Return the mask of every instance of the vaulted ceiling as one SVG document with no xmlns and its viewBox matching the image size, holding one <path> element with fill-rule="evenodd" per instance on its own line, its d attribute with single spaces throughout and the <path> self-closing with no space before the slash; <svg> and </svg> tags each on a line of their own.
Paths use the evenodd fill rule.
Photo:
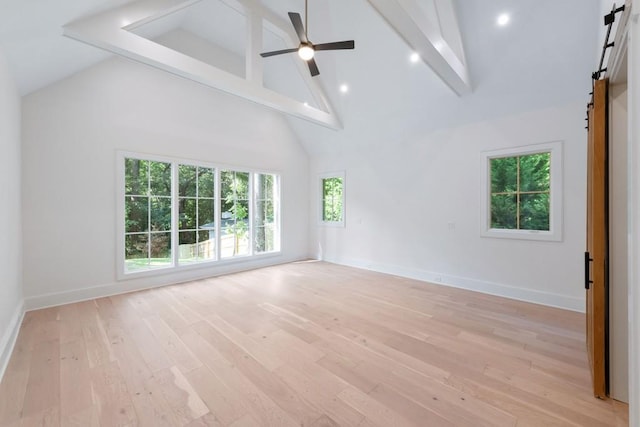
<svg viewBox="0 0 640 427">
<path fill-rule="evenodd" d="M 258 65 L 262 69 L 265 88 L 324 111 L 315 89 L 324 92 L 331 113 L 335 113 L 343 130 L 336 131 L 293 117 L 291 123 L 310 152 L 354 141 L 382 141 L 400 137 L 408 129 L 427 131 L 516 112 L 562 104 L 588 98 L 590 75 L 595 63 L 600 7 L 599 0 L 491 0 L 452 0 L 457 28 L 442 17 L 434 17 L 448 1 L 380 0 L 309 0 L 309 37 L 315 42 L 355 39 L 357 48 L 352 51 L 318 52 L 316 59 L 322 73 L 311 80 L 295 54 L 263 59 Z M 7 0 L 0 5 L 0 47 L 7 56 L 22 95 L 28 94 L 110 57 L 113 53 L 64 36 L 64 26 L 131 4 L 122 0 L 62 0 L 55 2 L 40 0 Z M 232 7 L 235 0 L 203 0 L 191 2 L 179 10 L 130 29 L 133 33 L 242 78 L 247 77 L 246 39 L 248 19 Z M 468 89 L 460 82 L 456 88 L 455 74 L 446 75 L 433 59 L 438 49 L 437 34 L 444 37 L 463 65 Z M 244 4 L 252 4 L 289 26 L 287 11 L 303 12 L 304 0 L 236 0 Z M 270 22 L 262 30 L 260 51 L 290 47 L 291 41 Z M 430 27 L 416 26 L 422 33 L 403 31 L 402 19 L 421 15 Z M 500 13 L 509 13 L 509 25 L 499 26 L 495 22 Z M 413 51 L 420 51 L 425 61 L 411 62 L 410 57 Z M 411 5 L 420 8 L 403 17 L 399 4 L 410 12 Z M 166 3 L 172 0 L 146 0 L 147 4 Z M 349 86 L 348 93 L 338 90 L 343 83 Z M 429 35 L 434 28 L 440 33 Z"/>
</svg>

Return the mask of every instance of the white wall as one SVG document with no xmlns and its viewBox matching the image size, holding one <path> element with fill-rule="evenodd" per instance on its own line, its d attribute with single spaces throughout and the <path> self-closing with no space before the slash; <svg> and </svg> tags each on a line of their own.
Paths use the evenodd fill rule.
<svg viewBox="0 0 640 427">
<path fill-rule="evenodd" d="M 627 189 L 627 138 L 628 134 L 627 105 L 627 83 L 609 86 L 610 100 L 609 112 L 610 116 L 609 155 L 609 272 L 609 315 L 610 327 L 609 331 L 610 353 L 610 396 L 621 401 L 628 402 L 628 252 L 627 248 L 628 242 L 627 236 L 628 232 L 627 221 L 628 216 Z"/>
<path fill-rule="evenodd" d="M 281 115 L 246 101 L 148 67 L 120 59 L 112 59 L 23 98 L 24 281 L 27 309 L 218 274 L 236 270 L 306 258 L 308 254 L 308 228 L 309 216 L 307 200 L 308 158 Z M 280 256 L 223 267 L 218 266 L 157 277 L 116 282 L 116 194 L 115 159 L 117 150 L 150 153 L 278 172 L 282 175 L 282 252 Z"/>
<path fill-rule="evenodd" d="M 628 85 L 629 129 L 628 149 L 629 163 L 629 191 L 628 196 L 629 208 L 629 336 L 629 426 L 634 427 L 640 427 L 640 271 L 640 144 L 640 87 L 640 0 L 633 0 L 631 21 L 629 31 Z"/>
<path fill-rule="evenodd" d="M 23 301 L 22 284 L 21 206 L 20 133 L 20 97 L 9 70 L 3 53 L 0 49 L 0 236 L 0 379 L 4 372 L 21 318 Z"/>
<path fill-rule="evenodd" d="M 311 224 L 313 253 L 325 260 L 408 276 L 580 311 L 584 311 L 583 255 L 585 248 L 585 196 L 586 132 L 583 128 L 586 106 L 579 103 L 527 113 L 412 137 L 400 134 L 397 140 L 390 139 L 386 145 L 358 148 L 366 146 L 366 141 L 344 147 L 339 155 L 323 155 L 312 158 L 311 207 L 316 222 Z M 548 142 L 564 140 L 564 226 L 562 242 L 542 242 L 480 237 L 481 151 Z M 318 187 L 315 176 L 322 172 L 346 170 L 346 228 L 330 228 L 318 226 Z"/>
</svg>

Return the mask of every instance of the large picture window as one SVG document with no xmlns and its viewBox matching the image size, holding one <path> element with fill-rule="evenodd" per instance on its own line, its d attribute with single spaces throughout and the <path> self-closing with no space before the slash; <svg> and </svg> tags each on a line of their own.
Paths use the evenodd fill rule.
<svg viewBox="0 0 640 427">
<path fill-rule="evenodd" d="M 483 215 L 483 236 L 545 240 L 560 240 L 562 179 L 561 164 L 561 147 L 560 142 L 540 145 L 483 153 L 484 192 Z"/>
<path fill-rule="evenodd" d="M 119 246 L 123 274 L 183 267 L 237 257 L 244 257 L 280 251 L 279 202 L 279 175 L 218 168 L 212 165 L 162 158 L 153 158 L 127 153 L 119 153 L 119 164 L 123 166 L 119 178 L 122 204 L 119 208 L 119 220 L 122 231 Z"/>
</svg>

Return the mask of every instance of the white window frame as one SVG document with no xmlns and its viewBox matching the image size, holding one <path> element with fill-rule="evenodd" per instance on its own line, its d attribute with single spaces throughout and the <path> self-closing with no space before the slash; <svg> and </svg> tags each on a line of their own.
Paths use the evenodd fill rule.
<svg viewBox="0 0 640 427">
<path fill-rule="evenodd" d="M 254 171 L 252 178 L 252 196 L 256 180 L 256 175 L 263 174 L 274 175 L 274 185 L 276 185 L 276 189 L 273 200 L 274 206 L 274 224 L 278 231 L 274 236 L 274 245 L 277 249 L 277 251 L 263 252 L 257 254 L 258 256 L 281 251 L 281 206 L 281 178 L 280 174 L 270 172 Z M 251 218 L 252 239 L 255 239 L 256 227 L 254 227 L 253 218 Z M 257 204 L 258 200 L 253 196 L 249 203 L 254 205 L 253 209 L 257 209 Z M 254 245 L 252 243 L 252 251 Z"/>
<path fill-rule="evenodd" d="M 328 172 L 319 175 L 318 183 L 319 193 L 318 199 L 319 203 L 318 213 L 319 215 L 319 224 L 325 226 L 344 227 L 346 222 L 346 188 L 345 171 L 339 171 L 337 172 Z M 342 221 L 324 221 L 324 215 L 323 203 L 324 195 L 324 189 L 323 180 L 332 178 L 340 178 L 342 181 Z"/>
<path fill-rule="evenodd" d="M 276 256 L 281 254 L 281 188 L 282 178 L 280 172 L 248 169 L 230 165 L 209 163 L 181 158 L 153 155 L 144 153 L 117 151 L 116 156 L 116 240 L 116 253 L 117 261 L 116 276 L 117 280 L 126 280 L 134 278 L 167 274 L 218 265 L 227 265 L 252 259 Z M 179 202 L 178 187 L 178 166 L 182 164 L 215 169 L 215 209 L 214 216 L 216 224 L 220 224 L 221 197 L 220 192 L 220 171 L 225 170 L 249 173 L 249 211 L 248 216 L 250 233 L 248 233 L 249 245 L 249 254 L 221 258 L 221 233 L 219 227 L 216 231 L 216 258 L 209 260 L 205 260 L 195 263 L 179 264 L 177 247 L 179 228 L 179 220 L 178 207 Z M 125 158 L 133 158 L 141 160 L 163 162 L 172 164 L 172 213 L 171 217 L 172 259 L 171 265 L 145 270 L 127 272 L 125 266 Z M 255 200 L 253 186 L 254 177 L 259 174 L 268 174 L 276 176 L 277 189 L 274 200 L 276 235 L 274 239 L 275 251 L 255 253 L 254 248 L 253 212 Z"/>
<path fill-rule="evenodd" d="M 481 153 L 481 236 L 486 237 L 546 241 L 562 241 L 563 213 L 563 141 L 554 141 L 546 143 L 488 151 Z M 549 230 L 516 230 L 491 228 L 491 191 L 490 160 L 496 158 L 529 155 L 544 152 L 550 153 L 550 191 Z"/>
</svg>

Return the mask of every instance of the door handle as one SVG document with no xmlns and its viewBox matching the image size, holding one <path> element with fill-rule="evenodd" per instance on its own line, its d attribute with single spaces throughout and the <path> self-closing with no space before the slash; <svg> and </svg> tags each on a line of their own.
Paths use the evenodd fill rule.
<svg viewBox="0 0 640 427">
<path fill-rule="evenodd" d="M 584 255 L 585 280 L 585 289 L 588 290 L 590 289 L 590 284 L 594 283 L 593 282 L 590 278 L 590 264 L 593 260 L 590 256 L 589 252 L 585 252 Z"/>
</svg>

